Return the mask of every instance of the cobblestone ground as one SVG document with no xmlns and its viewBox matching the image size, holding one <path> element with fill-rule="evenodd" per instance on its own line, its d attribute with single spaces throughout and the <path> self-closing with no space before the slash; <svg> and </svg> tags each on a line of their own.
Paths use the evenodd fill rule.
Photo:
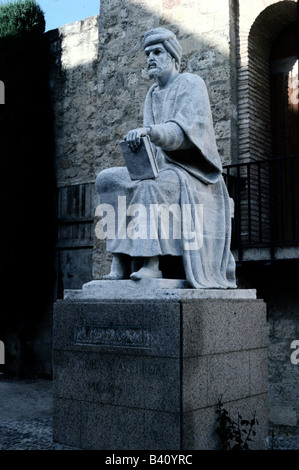
<svg viewBox="0 0 299 470">
<path fill-rule="evenodd" d="M 0 450 L 74 450 L 71 448 L 58 444 L 53 444 L 52 439 L 52 384 L 51 380 L 22 380 L 8 379 L 0 373 Z M 269 450 L 292 450 L 299 449 L 299 442 L 298 435 L 292 436 L 287 434 L 278 436 L 269 434 Z"/>
<path fill-rule="evenodd" d="M 29 420 L 0 420 L 0 450 L 53 450 L 52 439 L 52 421 L 49 417 L 41 420 L 37 419 Z"/>
<path fill-rule="evenodd" d="M 50 380 L 23 380 L 7 379 L 0 375 L 0 450 L 67 450 L 69 448 L 52 444 L 52 384 Z"/>
</svg>

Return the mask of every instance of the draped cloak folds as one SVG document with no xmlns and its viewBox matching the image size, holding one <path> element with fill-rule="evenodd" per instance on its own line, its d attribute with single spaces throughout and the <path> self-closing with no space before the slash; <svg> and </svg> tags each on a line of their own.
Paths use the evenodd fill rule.
<svg viewBox="0 0 299 470">
<path fill-rule="evenodd" d="M 157 85 L 152 85 L 147 94 L 144 107 L 144 127 L 150 127 L 153 136 L 160 136 L 161 146 L 153 145 L 160 171 L 155 180 L 131 181 L 126 168 L 113 168 L 103 171 L 98 175 L 96 184 L 99 195 L 99 202 L 111 204 L 122 220 L 118 220 L 118 228 L 120 224 L 128 227 L 127 215 L 124 210 L 119 210 L 119 196 L 125 197 L 126 207 L 142 204 L 145 206 L 161 204 L 177 204 L 182 208 L 191 207 L 191 224 L 186 231 L 186 218 L 181 217 L 181 237 L 177 237 L 172 233 L 170 238 L 166 240 L 161 237 L 154 239 L 148 237 L 117 237 L 107 238 L 107 251 L 114 253 L 124 253 L 133 257 L 164 255 L 182 256 L 186 279 L 192 288 L 235 288 L 235 262 L 230 250 L 231 230 L 231 221 L 230 200 L 222 175 L 222 167 L 216 144 L 211 111 L 207 90 L 203 81 L 199 76 L 187 73 L 180 74 L 167 88 L 160 90 Z M 165 124 L 174 123 L 182 130 L 185 139 L 184 144 L 174 149 L 169 145 L 163 146 L 163 135 Z M 152 223 L 145 214 L 145 224 Z M 200 217 L 197 211 L 200 206 Z"/>
</svg>

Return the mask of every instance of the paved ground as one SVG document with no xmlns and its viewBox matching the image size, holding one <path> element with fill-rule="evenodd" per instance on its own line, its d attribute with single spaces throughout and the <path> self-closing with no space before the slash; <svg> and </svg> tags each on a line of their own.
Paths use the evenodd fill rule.
<svg viewBox="0 0 299 470">
<path fill-rule="evenodd" d="M 7 379 L 4 375 L 0 375 L 0 450 L 56 450 L 52 444 L 52 384 L 50 380 L 25 380 Z"/>
<path fill-rule="evenodd" d="M 19 380 L 7 378 L 0 374 L 0 450 L 71 450 L 70 448 L 52 443 L 52 384 L 51 380 Z M 270 439 L 270 449 L 290 450 L 299 449 L 298 436 L 281 436 Z"/>
</svg>

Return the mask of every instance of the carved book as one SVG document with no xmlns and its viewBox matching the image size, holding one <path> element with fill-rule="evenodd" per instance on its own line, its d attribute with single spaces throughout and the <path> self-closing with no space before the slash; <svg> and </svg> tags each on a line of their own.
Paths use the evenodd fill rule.
<svg viewBox="0 0 299 470">
<path fill-rule="evenodd" d="M 131 180 L 141 180 L 155 178 L 157 175 L 159 170 L 158 169 L 153 151 L 150 140 L 148 136 L 143 136 L 145 137 L 141 137 L 141 142 L 137 150 L 134 153 L 129 147 L 127 142 L 123 140 L 120 142 L 120 146 Z"/>
</svg>

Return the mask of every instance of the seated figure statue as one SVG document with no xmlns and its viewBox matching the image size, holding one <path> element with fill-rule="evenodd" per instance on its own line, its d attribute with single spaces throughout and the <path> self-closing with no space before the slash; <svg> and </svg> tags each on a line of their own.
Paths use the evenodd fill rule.
<svg viewBox="0 0 299 470">
<path fill-rule="evenodd" d="M 111 204 L 117 213 L 120 196 L 125 196 L 127 207 L 137 204 L 159 206 L 189 208 L 188 217 L 183 218 L 182 225 L 191 225 L 179 237 L 174 229 L 167 237 L 163 237 L 157 228 L 159 235 L 155 237 L 117 237 L 107 238 L 107 251 L 112 253 L 111 272 L 103 279 L 125 279 L 130 277 L 134 281 L 151 278 L 162 278 L 162 273 L 159 264 L 164 257 L 171 256 L 181 260 L 184 270 L 185 278 L 192 288 L 235 288 L 235 262 L 230 250 L 231 232 L 231 223 L 230 200 L 222 175 L 222 167 L 216 144 L 211 111 L 207 90 L 203 80 L 195 74 L 179 72 L 182 53 L 181 47 L 174 33 L 164 28 L 155 28 L 145 34 L 143 41 L 149 77 L 155 79 L 147 94 L 144 106 L 144 121 L 142 127 L 130 130 L 124 138 L 130 148 L 135 151 L 138 147 L 142 136 L 149 136 L 160 172 L 154 179 L 132 181 L 126 167 L 108 168 L 97 175 L 96 184 L 100 204 Z M 128 224 L 128 217 L 120 223 Z M 195 238 L 191 244 L 191 233 Z"/>
</svg>

